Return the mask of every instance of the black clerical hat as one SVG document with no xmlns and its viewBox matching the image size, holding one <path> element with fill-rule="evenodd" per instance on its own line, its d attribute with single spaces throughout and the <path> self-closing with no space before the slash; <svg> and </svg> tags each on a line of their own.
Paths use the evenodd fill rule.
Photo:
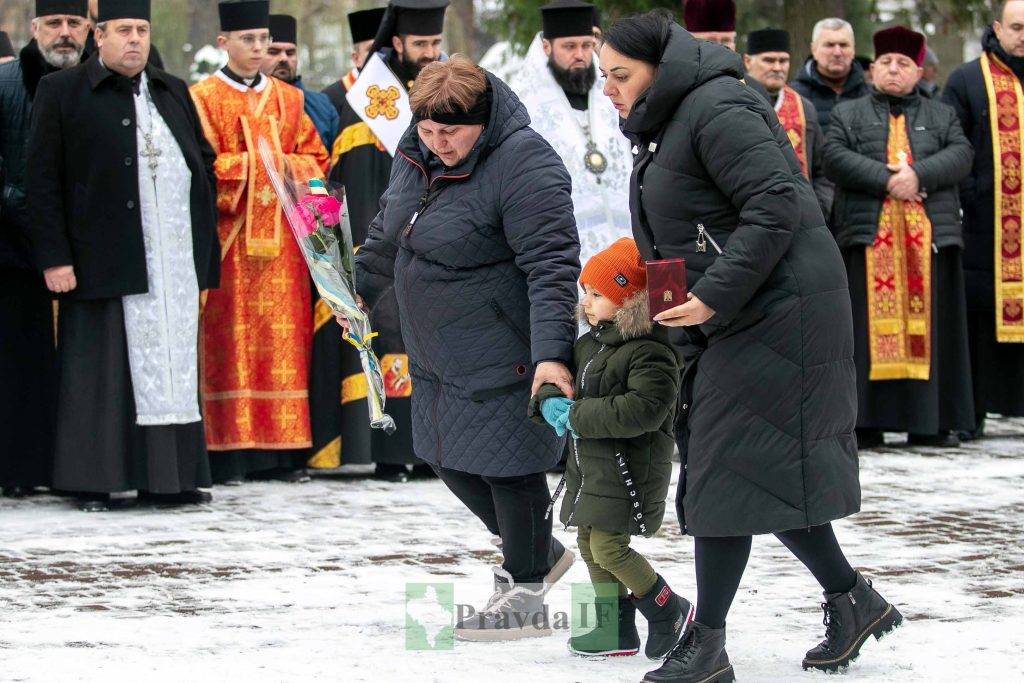
<svg viewBox="0 0 1024 683">
<path fill-rule="evenodd" d="M 295 17 L 284 14 L 271 14 L 269 17 L 269 26 L 272 42 L 288 43 L 297 44 L 297 22 Z"/>
<path fill-rule="evenodd" d="M 351 35 L 353 43 L 358 43 L 374 39 L 384 16 L 386 7 L 376 8 L 352 12 L 347 15 L 350 27 Z"/>
<path fill-rule="evenodd" d="M 398 35 L 416 35 L 423 36 L 439 34 L 443 32 L 444 13 L 449 4 L 449 0 L 391 0 L 386 9 L 369 52 L 370 56 L 385 48 L 390 48 L 392 37 Z"/>
<path fill-rule="evenodd" d="M 8 35 L 5 31 L 0 30 L 0 58 L 16 56 L 13 47 L 13 46 Z"/>
<path fill-rule="evenodd" d="M 222 0 L 219 4 L 220 27 L 222 32 L 269 28 L 269 0 Z"/>
<path fill-rule="evenodd" d="M 779 52 L 790 53 L 790 37 L 788 32 L 780 29 L 766 28 L 749 33 L 747 37 L 747 46 L 746 53 L 750 55 L 755 55 L 768 52 Z"/>
<path fill-rule="evenodd" d="M 136 19 L 150 21 L 151 14 L 150 9 L 150 0 L 98 0 L 98 14 L 97 23 L 118 19 Z"/>
<path fill-rule="evenodd" d="M 445 12 L 449 4 L 449 0 L 392 0 L 389 6 L 395 14 L 395 30 L 393 35 L 436 35 L 443 33 L 443 27 Z"/>
<path fill-rule="evenodd" d="M 36 0 L 35 7 L 35 17 L 39 17 L 53 15 L 71 15 L 75 16 L 88 17 L 88 0 Z"/>
<path fill-rule="evenodd" d="M 594 8 L 592 4 L 576 0 L 555 0 L 541 7 L 543 35 L 545 39 L 552 40 L 556 38 L 574 36 L 588 36 L 592 35 L 594 23 Z"/>
<path fill-rule="evenodd" d="M 592 26 L 600 28 L 601 26 L 601 22 L 602 18 L 600 8 L 596 6 L 593 6 L 592 11 Z"/>
</svg>

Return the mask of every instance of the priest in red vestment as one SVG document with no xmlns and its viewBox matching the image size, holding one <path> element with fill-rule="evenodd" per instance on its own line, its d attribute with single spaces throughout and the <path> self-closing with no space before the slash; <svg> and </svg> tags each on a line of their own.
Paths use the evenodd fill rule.
<svg viewBox="0 0 1024 683">
<path fill-rule="evenodd" d="M 215 165 L 222 262 L 221 289 L 211 292 L 204 304 L 200 342 L 203 409 L 207 424 L 207 439 L 214 482 L 234 484 L 250 476 L 298 481 L 307 480 L 304 469 L 311 442 L 308 395 L 310 355 L 312 338 L 311 287 L 306 266 L 287 223 L 258 152 L 258 139 L 265 138 L 299 181 L 323 176 L 329 156 L 304 108 L 303 92 L 259 71 L 270 43 L 268 0 L 220 2 L 221 32 L 216 42 L 229 54 L 228 65 L 190 89 L 207 138 L 217 154 Z"/>
</svg>

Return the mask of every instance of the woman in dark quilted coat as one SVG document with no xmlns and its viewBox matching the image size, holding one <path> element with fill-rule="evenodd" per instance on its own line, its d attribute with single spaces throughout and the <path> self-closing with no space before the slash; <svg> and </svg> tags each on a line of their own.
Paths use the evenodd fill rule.
<svg viewBox="0 0 1024 683">
<path fill-rule="evenodd" d="M 826 640 L 806 654 L 803 667 L 834 670 L 847 665 L 870 635 L 878 636 L 898 625 L 902 617 L 848 564 L 829 523 L 859 511 L 860 495 L 854 426 L 856 399 L 850 302 L 842 259 L 785 133 L 772 109 L 743 83 L 740 57 L 723 47 L 699 40 L 658 12 L 622 20 L 607 31 L 599 65 L 607 78 L 605 91 L 624 120 L 624 131 L 637 147 L 630 195 L 634 235 L 644 258 L 686 258 L 690 300 L 655 319 L 671 328 L 686 362 L 682 383 L 681 420 L 677 435 L 685 466 L 677 494 L 677 508 L 684 531 L 694 536 L 698 597 L 697 617 L 660 669 L 647 674 L 645 681 L 730 681 L 735 679 L 725 648 L 725 620 L 748 558 L 753 534 L 774 533 L 809 569 L 825 590 Z"/>
<path fill-rule="evenodd" d="M 545 472 L 558 462 L 565 443 L 548 428 L 528 420 L 526 409 L 533 387 L 550 382 L 572 395 L 572 378 L 568 368 L 577 329 L 573 318 L 579 271 L 579 242 L 573 214 L 570 178 L 555 151 L 529 127 L 528 112 L 506 85 L 461 56 L 425 67 L 409 94 L 415 120 L 400 142 L 389 185 L 356 262 L 358 290 L 370 307 L 393 285 L 398 300 L 403 336 L 409 355 L 413 385 L 412 403 L 414 454 L 433 467 L 442 481 L 499 539 L 505 562 L 495 569 L 495 593 L 482 611 L 462 616 L 454 635 L 464 640 L 504 640 L 552 634 L 542 604 L 546 590 L 569 569 L 575 555 L 551 537 L 552 521 L 544 515 L 550 498 Z"/>
</svg>

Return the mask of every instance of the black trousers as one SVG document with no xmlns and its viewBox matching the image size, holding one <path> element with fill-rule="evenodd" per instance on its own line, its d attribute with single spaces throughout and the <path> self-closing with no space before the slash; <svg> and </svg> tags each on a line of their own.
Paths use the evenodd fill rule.
<svg viewBox="0 0 1024 683">
<path fill-rule="evenodd" d="M 480 519 L 491 533 L 502 538 L 503 567 L 513 578 L 517 584 L 540 584 L 555 562 L 555 550 L 552 537 L 552 518 L 544 519 L 550 496 L 546 476 L 542 473 L 511 477 L 494 477 L 471 474 L 441 467 L 432 466 L 438 476 L 463 504 Z"/>
<path fill-rule="evenodd" d="M 726 617 L 736 593 L 748 560 L 752 542 L 752 536 L 732 537 L 695 537 L 695 559 L 698 595 L 696 621 L 712 628 L 721 628 L 725 626 Z M 856 581 L 856 574 L 845 557 L 834 534 L 831 523 L 820 526 L 776 533 L 775 535 L 813 574 L 826 593 L 844 593 L 852 589 Z"/>
</svg>

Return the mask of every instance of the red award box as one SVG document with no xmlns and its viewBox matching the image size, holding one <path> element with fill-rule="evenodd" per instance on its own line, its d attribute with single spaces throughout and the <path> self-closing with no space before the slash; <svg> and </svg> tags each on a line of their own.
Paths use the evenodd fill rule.
<svg viewBox="0 0 1024 683">
<path fill-rule="evenodd" d="M 681 305 L 686 302 L 687 288 L 685 260 L 680 257 L 646 262 L 647 282 L 649 297 L 650 313 L 652 318 L 664 311 Z"/>
</svg>

